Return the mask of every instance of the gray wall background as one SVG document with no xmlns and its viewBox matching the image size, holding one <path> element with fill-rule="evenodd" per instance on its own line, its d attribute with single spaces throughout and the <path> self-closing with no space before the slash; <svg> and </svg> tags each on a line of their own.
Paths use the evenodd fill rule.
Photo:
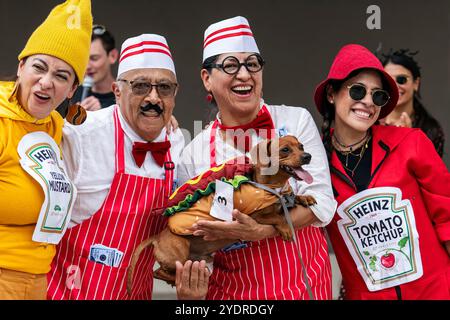
<svg viewBox="0 0 450 320">
<path fill-rule="evenodd" d="M 400 0 L 394 1 L 340 0 L 331 1 L 321 0 L 312 1 L 264 0 L 228 1 L 206 0 L 192 1 L 170 0 L 159 1 L 139 0 L 118 1 L 108 0 L 92 0 L 94 23 L 103 24 L 115 35 L 119 47 L 126 38 L 143 33 L 155 33 L 164 35 L 168 41 L 175 61 L 180 88 L 175 113 L 182 127 L 193 132 L 194 120 L 205 120 L 209 111 L 200 77 L 203 35 L 205 29 L 211 23 L 238 15 L 242 15 L 248 18 L 260 50 L 267 63 L 264 72 L 264 99 L 271 104 L 282 104 L 307 107 L 320 127 L 321 121 L 313 102 L 313 93 L 316 85 L 325 78 L 334 57 L 340 47 L 348 43 L 359 43 L 374 51 L 381 44 L 384 53 L 390 48 L 408 48 L 421 51 L 416 57 L 422 68 L 422 95 L 425 106 L 441 122 L 447 137 L 444 159 L 448 168 L 450 163 L 450 126 L 448 112 L 450 105 L 449 61 L 450 23 L 450 2 L 443 0 L 414 1 Z M 0 34 L 2 41 L 0 53 L 0 72 L 1 76 L 14 75 L 17 67 L 17 56 L 24 46 L 30 34 L 45 18 L 53 6 L 64 1 L 46 0 L 0 0 Z M 366 28 L 367 7 L 373 3 L 381 7 L 381 30 L 370 30 Z"/>
</svg>

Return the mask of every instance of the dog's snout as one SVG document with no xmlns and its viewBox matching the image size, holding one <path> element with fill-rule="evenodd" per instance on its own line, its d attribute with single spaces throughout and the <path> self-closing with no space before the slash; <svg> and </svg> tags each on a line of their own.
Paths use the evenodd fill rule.
<svg viewBox="0 0 450 320">
<path fill-rule="evenodd" d="M 303 153 L 301 157 L 301 160 L 302 164 L 309 164 L 311 160 L 312 157 L 311 154 L 307 153 Z"/>
</svg>

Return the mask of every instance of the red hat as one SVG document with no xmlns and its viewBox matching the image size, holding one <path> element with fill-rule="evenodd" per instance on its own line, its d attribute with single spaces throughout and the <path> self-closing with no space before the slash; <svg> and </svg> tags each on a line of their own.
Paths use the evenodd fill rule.
<svg viewBox="0 0 450 320">
<path fill-rule="evenodd" d="M 390 99 L 386 105 L 381 108 L 379 119 L 386 117 L 395 107 L 399 97 L 398 88 L 395 81 L 386 73 L 379 59 L 366 48 L 360 45 L 354 44 L 350 44 L 341 48 L 341 49 L 336 56 L 329 72 L 327 79 L 321 82 L 317 87 L 315 91 L 314 100 L 319 112 L 324 116 L 324 104 L 326 97 L 326 89 L 330 80 L 342 80 L 348 77 L 353 71 L 367 68 L 377 70 L 384 79 L 388 86 L 387 90 L 389 94 Z"/>
</svg>

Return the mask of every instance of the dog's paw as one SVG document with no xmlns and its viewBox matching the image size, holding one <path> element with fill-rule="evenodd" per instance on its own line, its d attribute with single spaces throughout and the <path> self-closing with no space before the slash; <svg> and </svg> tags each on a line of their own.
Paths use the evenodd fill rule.
<svg viewBox="0 0 450 320">
<path fill-rule="evenodd" d="M 317 203 L 314 197 L 312 196 L 304 195 L 306 196 L 301 196 L 297 195 L 296 198 L 296 203 L 300 204 L 305 207 L 311 206 Z"/>
<path fill-rule="evenodd" d="M 165 282 L 173 287 L 175 286 L 175 273 L 170 273 L 166 271 L 161 268 L 159 268 L 153 272 L 153 275 L 155 279 L 157 279 L 165 281 Z"/>
<path fill-rule="evenodd" d="M 284 224 L 280 225 L 277 225 L 276 228 L 280 235 L 284 241 L 289 241 L 293 240 L 293 235 L 290 228 L 288 224 Z"/>
</svg>

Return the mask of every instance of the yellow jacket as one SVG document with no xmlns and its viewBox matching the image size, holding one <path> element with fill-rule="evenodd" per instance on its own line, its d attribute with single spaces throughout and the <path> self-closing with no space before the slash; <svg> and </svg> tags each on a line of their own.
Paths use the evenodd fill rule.
<svg viewBox="0 0 450 320">
<path fill-rule="evenodd" d="M 55 246 L 50 244 L 33 242 L 32 237 L 34 230 L 44 198 L 44 193 L 40 185 L 21 167 L 17 150 L 18 144 L 24 135 L 36 131 L 43 131 L 50 135 L 59 146 L 62 136 L 63 119 L 55 110 L 48 117 L 38 120 L 26 112 L 19 104 L 16 98 L 14 82 L 0 82 L 0 268 L 8 269 L 36 274 L 42 274 L 50 271 L 50 265 L 55 253 Z"/>
</svg>

